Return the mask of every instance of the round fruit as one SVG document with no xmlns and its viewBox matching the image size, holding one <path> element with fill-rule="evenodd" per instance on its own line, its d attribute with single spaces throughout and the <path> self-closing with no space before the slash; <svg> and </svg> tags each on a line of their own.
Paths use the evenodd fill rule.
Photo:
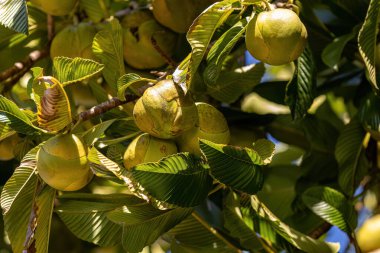
<svg viewBox="0 0 380 253">
<path fill-rule="evenodd" d="M 56 189 L 64 191 L 75 191 L 80 189 L 87 185 L 92 178 L 93 174 L 89 166 L 89 162 L 87 157 L 88 149 L 84 142 L 75 135 L 70 134 L 56 136 L 50 139 L 42 146 L 38 153 L 37 162 L 37 169 L 40 176 L 47 184 Z"/>
<path fill-rule="evenodd" d="M 162 158 L 169 155 L 174 154 L 178 152 L 177 148 L 174 142 L 169 140 L 165 140 L 156 138 L 146 133 L 139 136 L 132 141 L 129 145 L 127 149 L 124 154 L 124 164 L 125 168 L 130 169 L 137 165 L 142 163 L 155 162 L 159 161 Z"/>
<path fill-rule="evenodd" d="M 139 69 L 148 69 L 159 68 L 166 64 L 166 61 L 162 54 L 169 56 L 173 54 L 175 48 L 177 36 L 172 32 L 157 23 L 149 12 L 134 12 L 124 18 L 122 22 L 123 30 L 124 60 L 132 67 Z M 152 44 L 156 42 L 156 47 Z M 163 50 L 160 54 L 159 50 Z"/>
<path fill-rule="evenodd" d="M 186 33 L 196 17 L 205 9 L 217 0 L 184 0 L 180 1 L 176 0 L 153 0 L 152 4 L 154 16 L 158 22 L 176 32 L 181 33 Z"/>
<path fill-rule="evenodd" d="M 74 8 L 77 1 L 78 0 L 31 0 L 29 1 L 44 12 L 51 15 L 56 16 L 61 16 L 69 14 Z"/>
<path fill-rule="evenodd" d="M 194 154 L 201 155 L 199 144 L 199 139 L 204 139 L 220 144 L 228 144 L 230 139 L 230 133 L 227 122 L 222 113 L 212 106 L 206 103 L 199 102 L 201 103 L 196 103 L 199 119 L 199 126 L 192 129 L 179 136 L 177 140 L 181 152 L 189 152 Z"/>
<path fill-rule="evenodd" d="M 185 95 L 182 88 L 171 80 L 162 80 L 152 87 L 148 88 L 140 99 L 136 103 L 133 112 L 133 114 L 136 124 L 141 130 L 159 138 L 166 139 L 174 138 L 180 135 L 184 132 L 193 128 L 198 124 L 198 116 L 197 109 L 194 102 L 189 93 Z"/>
<path fill-rule="evenodd" d="M 380 215 L 378 214 L 366 220 L 362 226 L 357 232 L 357 238 L 358 244 L 362 252 L 370 252 L 380 248 Z"/>
<path fill-rule="evenodd" d="M 288 63 L 298 58 L 303 51 L 306 44 L 307 32 L 305 27 L 295 12 L 288 9 L 275 9 L 275 10 L 263 12 L 257 15 L 249 22 L 246 33 L 246 46 L 251 55 L 262 62 L 273 65 L 280 65 Z"/>
<path fill-rule="evenodd" d="M 77 25 L 71 25 L 66 27 L 55 36 L 52 42 L 50 50 L 50 55 L 52 59 L 58 56 L 63 56 L 73 58 L 77 57 L 93 59 L 92 46 L 93 39 L 97 32 L 95 27 L 88 23 L 81 23 Z"/>
<path fill-rule="evenodd" d="M 15 147 L 18 143 L 20 139 L 17 134 L 15 134 L 11 136 L 4 139 L 5 140 L 0 141 L 0 161 L 7 161 L 13 159 L 15 156 L 15 151 L 14 153 Z"/>
</svg>

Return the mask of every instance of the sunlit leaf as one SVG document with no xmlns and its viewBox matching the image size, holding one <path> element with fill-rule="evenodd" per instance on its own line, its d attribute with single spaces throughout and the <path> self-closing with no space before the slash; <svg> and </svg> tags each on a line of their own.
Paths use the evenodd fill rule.
<svg viewBox="0 0 380 253">
<path fill-rule="evenodd" d="M 26 1 L 24 0 L 2 0 L 4 1 L 0 1 L 0 24 L 1 24 L 8 28 L 17 32 L 23 33 L 27 35 L 28 35 L 28 14 L 27 10 Z"/>
<path fill-rule="evenodd" d="M 125 91 L 129 88 L 135 83 L 142 82 L 151 82 L 155 83 L 157 81 L 156 80 L 145 78 L 133 73 L 128 73 L 130 74 L 126 74 L 120 77 L 117 82 L 117 95 L 120 100 L 125 101 Z"/>
<path fill-rule="evenodd" d="M 89 146 L 93 145 L 97 140 L 97 139 L 101 137 L 102 134 L 118 119 L 110 119 L 112 120 L 105 121 L 98 124 L 94 126 L 85 132 L 82 136 L 85 143 Z"/>
</svg>

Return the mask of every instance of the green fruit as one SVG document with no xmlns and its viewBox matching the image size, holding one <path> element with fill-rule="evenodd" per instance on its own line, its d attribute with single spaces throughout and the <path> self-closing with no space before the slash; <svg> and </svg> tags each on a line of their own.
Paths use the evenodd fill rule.
<svg viewBox="0 0 380 253">
<path fill-rule="evenodd" d="M 363 253 L 366 252 L 370 252 L 380 248 L 380 215 L 378 214 L 366 220 L 363 225 L 359 229 L 357 232 L 357 241 L 359 246 Z"/>
<path fill-rule="evenodd" d="M 178 137 L 177 141 L 179 148 L 181 152 L 189 152 L 194 154 L 201 155 L 199 144 L 199 139 L 204 139 L 220 144 L 228 144 L 230 140 L 230 133 L 227 122 L 222 113 L 212 106 L 206 103 L 200 103 L 196 103 L 199 119 L 199 126 L 194 128 Z"/>
<path fill-rule="evenodd" d="M 290 10 L 286 9 L 277 9 L 270 11 L 262 12 L 254 17 L 248 24 L 246 34 L 246 47 L 253 57 L 265 63 L 272 65 L 282 65 L 293 61 L 299 57 L 305 48 L 307 36 L 307 32 L 305 27 L 297 15 L 297 14 Z"/>
<path fill-rule="evenodd" d="M 162 158 L 174 154 L 178 152 L 177 148 L 174 142 L 169 140 L 165 140 L 156 138 L 146 133 L 139 136 L 132 141 L 129 145 L 127 149 L 124 154 L 124 164 L 125 168 L 130 169 L 137 165 L 142 163 L 155 162 L 159 161 Z"/>
<path fill-rule="evenodd" d="M 93 39 L 97 32 L 95 27 L 88 23 L 81 23 L 77 25 L 71 25 L 66 27 L 57 34 L 54 38 L 51 45 L 50 51 L 50 55 L 52 59 L 58 56 L 63 56 L 73 58 L 77 57 L 93 59 L 92 46 Z"/>
<path fill-rule="evenodd" d="M 152 38 L 154 39 L 157 46 L 164 54 L 170 57 L 173 53 L 175 48 L 177 37 L 174 33 L 163 27 L 155 21 L 152 15 L 148 12 L 135 12 L 125 17 L 122 22 L 123 29 L 124 59 L 131 67 L 138 69 L 150 69 L 162 67 L 166 64 L 166 60 L 153 44 Z"/>
<path fill-rule="evenodd" d="M 15 158 L 15 153 L 14 151 L 16 146 L 20 140 L 20 139 L 17 134 L 15 134 L 13 135 L 8 137 L 1 141 L 0 142 L 0 161 L 6 161 Z"/>
<path fill-rule="evenodd" d="M 63 135 L 59 135 L 48 140 L 41 148 L 38 153 L 37 162 L 37 169 L 40 176 L 47 184 L 56 189 L 64 191 L 75 191 L 80 189 L 87 185 L 92 178 L 93 174 L 89 166 L 89 162 L 87 156 L 88 152 L 88 148 L 85 143 L 75 135 L 71 134 L 67 134 Z"/>
<path fill-rule="evenodd" d="M 152 4 L 154 16 L 158 22 L 176 32 L 181 33 L 186 33 L 196 17 L 205 9 L 210 5 L 217 1 L 213 0 L 184 0 L 180 1 L 176 0 L 153 0 Z"/>
<path fill-rule="evenodd" d="M 189 93 L 186 96 L 182 88 L 171 80 L 162 80 L 152 87 L 148 88 L 134 106 L 133 114 L 136 124 L 141 130 L 159 138 L 166 139 L 174 138 L 191 129 L 198 124 L 198 116 L 197 109 L 194 102 Z"/>
<path fill-rule="evenodd" d="M 74 8 L 77 1 L 78 0 L 31 0 L 29 1 L 44 12 L 51 15 L 56 16 L 61 16 L 69 14 Z"/>
</svg>

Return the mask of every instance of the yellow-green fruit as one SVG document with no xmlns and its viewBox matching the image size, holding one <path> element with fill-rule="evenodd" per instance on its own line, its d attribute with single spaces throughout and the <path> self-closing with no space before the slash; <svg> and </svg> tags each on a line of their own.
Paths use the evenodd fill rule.
<svg viewBox="0 0 380 253">
<path fill-rule="evenodd" d="M 180 1 L 176 0 L 153 0 L 152 4 L 154 16 L 158 22 L 176 32 L 181 33 L 186 33 L 196 17 L 205 9 L 217 0 L 184 0 Z"/>
<path fill-rule="evenodd" d="M 246 33 L 246 47 L 253 57 L 265 63 L 272 65 L 280 65 L 288 63 L 298 58 L 305 48 L 307 37 L 307 30 L 295 12 L 288 9 L 278 9 L 262 12 L 256 16 L 249 22 Z"/>
<path fill-rule="evenodd" d="M 139 136 L 132 141 L 129 145 L 127 149 L 124 154 L 124 164 L 125 168 L 130 169 L 137 165 L 142 163 L 155 162 L 159 161 L 163 157 L 174 154 L 178 152 L 177 148 L 174 142 L 170 140 L 165 140 L 154 137 L 146 133 Z"/>
<path fill-rule="evenodd" d="M 78 0 L 31 0 L 29 1 L 44 12 L 51 15 L 56 16 L 61 16 L 69 14 L 74 8 L 77 1 Z"/>
<path fill-rule="evenodd" d="M 4 139 L 5 140 L 0 141 L 0 161 L 5 161 L 13 159 L 15 157 L 15 153 L 14 151 L 16 146 L 20 140 L 20 139 L 17 134 L 15 134 L 11 136 Z"/>
<path fill-rule="evenodd" d="M 171 80 L 162 80 L 152 87 L 148 88 L 140 99 L 136 103 L 133 111 L 133 115 L 137 126 L 143 131 L 148 133 L 156 137 L 164 139 L 169 139 L 174 138 L 191 129 L 198 124 L 198 116 L 197 109 L 189 92 L 185 95 L 182 88 Z"/>
<path fill-rule="evenodd" d="M 50 51 L 50 55 L 52 59 L 58 56 L 63 56 L 73 58 L 77 57 L 93 59 L 92 46 L 93 39 L 97 32 L 96 28 L 92 25 L 88 23 L 81 23 L 77 25 L 71 25 L 66 27 L 57 34 L 54 38 L 51 45 Z"/>
<path fill-rule="evenodd" d="M 177 37 L 174 33 L 165 28 L 156 22 L 153 17 L 149 12 L 135 12 L 125 17 L 122 22 L 123 30 L 123 50 L 124 60 L 132 67 L 138 69 L 148 69 L 159 68 L 166 64 L 166 61 L 163 55 L 170 56 L 173 54 L 175 48 Z M 156 42 L 156 47 L 152 44 Z M 159 50 L 163 50 L 160 54 Z"/>
<path fill-rule="evenodd" d="M 363 253 L 364 252 L 370 252 L 380 248 L 380 215 L 378 214 L 366 220 L 362 226 L 357 232 L 357 238 L 358 244 Z"/>
<path fill-rule="evenodd" d="M 40 176 L 47 184 L 56 189 L 64 191 L 75 191 L 80 189 L 89 183 L 93 176 L 89 166 L 89 162 L 87 156 L 88 152 L 88 148 L 85 143 L 75 135 L 71 134 L 67 134 L 65 135 L 59 135 L 48 140 L 41 148 L 38 153 L 37 164 L 37 169 Z"/>
<path fill-rule="evenodd" d="M 178 145 L 181 152 L 188 152 L 200 155 L 199 139 L 204 139 L 220 144 L 228 144 L 230 140 L 230 133 L 227 122 L 222 113 L 212 106 L 206 103 L 199 102 L 201 103 L 196 103 L 199 119 L 199 126 L 192 129 L 179 136 L 177 140 Z"/>
</svg>

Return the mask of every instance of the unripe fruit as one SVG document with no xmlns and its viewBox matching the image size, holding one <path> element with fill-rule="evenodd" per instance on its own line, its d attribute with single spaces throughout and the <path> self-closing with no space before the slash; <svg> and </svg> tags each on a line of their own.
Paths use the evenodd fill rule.
<svg viewBox="0 0 380 253">
<path fill-rule="evenodd" d="M 222 113 L 212 106 L 206 103 L 198 102 L 196 105 L 198 111 L 199 121 L 199 126 L 186 132 L 178 137 L 177 141 L 179 148 L 181 152 L 189 152 L 194 154 L 201 155 L 199 144 L 199 139 L 204 139 L 220 144 L 228 144 L 230 140 L 230 133 L 227 122 Z"/>
<path fill-rule="evenodd" d="M 357 232 L 357 241 L 359 246 L 363 253 L 368 252 L 370 252 L 380 248 L 380 215 L 378 214 L 366 220 L 362 226 Z"/>
<path fill-rule="evenodd" d="M 11 136 L 6 138 L 5 139 L 0 141 L 0 161 L 5 161 L 13 159 L 15 156 L 15 147 L 20 140 L 20 139 L 17 134 L 15 134 Z"/>
<path fill-rule="evenodd" d="M 137 69 L 148 69 L 159 68 L 166 64 L 165 59 L 155 47 L 153 44 L 152 38 L 157 43 L 157 47 L 162 50 L 164 55 L 171 56 L 174 51 L 176 43 L 176 35 L 156 22 L 153 17 L 149 12 L 135 12 L 125 17 L 122 22 L 123 29 L 124 59 L 129 65 Z"/>
<path fill-rule="evenodd" d="M 306 45 L 307 33 L 306 29 L 296 13 L 288 9 L 274 9 L 276 10 L 262 12 L 255 16 L 248 24 L 246 34 L 246 47 L 253 57 L 265 63 L 273 65 L 280 65 L 288 63 L 298 58 L 302 53 Z"/>
<path fill-rule="evenodd" d="M 160 159 L 169 155 L 176 154 L 178 151 L 176 146 L 174 142 L 170 140 L 165 140 L 156 138 L 146 133 L 139 136 L 132 141 L 129 145 L 127 149 L 124 154 L 124 164 L 125 168 L 130 169 L 137 165 L 142 163 L 155 162 L 159 161 Z"/>
<path fill-rule="evenodd" d="M 166 139 L 174 138 L 180 135 L 184 132 L 191 129 L 197 125 L 198 121 L 198 116 L 197 109 L 194 102 L 189 93 L 186 96 L 182 88 L 171 80 L 162 80 L 152 87 L 148 88 L 140 99 L 136 103 L 133 112 L 133 114 L 136 124 L 141 130 L 159 138 Z"/>
<path fill-rule="evenodd" d="M 59 135 L 48 140 L 41 148 L 38 153 L 37 162 L 37 169 L 40 176 L 47 184 L 56 189 L 64 191 L 75 191 L 80 189 L 87 185 L 92 178 L 93 174 L 89 166 L 89 162 L 87 156 L 88 152 L 88 148 L 85 143 L 75 135 L 71 134 L 67 134 L 63 135 Z"/>
<path fill-rule="evenodd" d="M 181 33 L 186 33 L 196 17 L 205 9 L 210 5 L 217 1 L 213 0 L 184 0 L 180 1 L 176 0 L 153 0 L 152 4 L 154 16 L 158 22 L 176 32 Z"/>
<path fill-rule="evenodd" d="M 30 2 L 34 4 L 37 8 L 41 9 L 44 12 L 51 15 L 56 16 L 61 16 L 69 14 L 74 8 L 77 1 L 78 0 L 30 0 Z"/>
<path fill-rule="evenodd" d="M 93 39 L 97 32 L 95 27 L 88 23 L 81 23 L 77 25 L 71 25 L 66 27 L 56 35 L 52 41 L 50 51 L 50 55 L 52 59 L 58 56 L 63 56 L 73 58 L 77 57 L 93 59 L 92 46 Z"/>
</svg>

